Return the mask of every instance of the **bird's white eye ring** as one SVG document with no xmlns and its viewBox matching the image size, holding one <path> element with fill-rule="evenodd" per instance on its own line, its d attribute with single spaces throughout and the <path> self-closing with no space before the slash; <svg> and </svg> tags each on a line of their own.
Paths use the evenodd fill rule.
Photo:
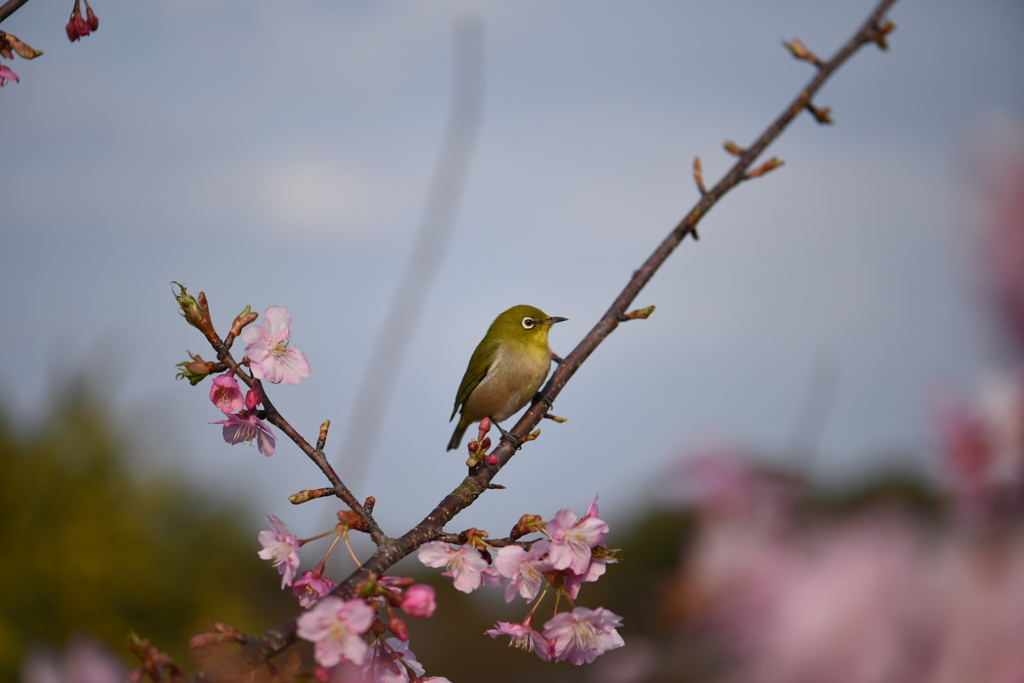
<svg viewBox="0 0 1024 683">
<path fill-rule="evenodd" d="M 526 317 L 522 319 L 522 324 L 525 329 L 531 329 L 534 327 L 535 323 L 534 319 L 530 317 Z"/>
</svg>

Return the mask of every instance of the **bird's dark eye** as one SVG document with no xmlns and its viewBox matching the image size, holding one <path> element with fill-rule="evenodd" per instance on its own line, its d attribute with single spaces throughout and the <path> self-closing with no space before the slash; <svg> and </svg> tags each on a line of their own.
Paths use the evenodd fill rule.
<svg viewBox="0 0 1024 683">
<path fill-rule="evenodd" d="M 530 317 L 526 317 L 522 320 L 522 324 L 525 329 L 530 329 L 534 327 L 535 323 L 534 319 Z"/>
</svg>

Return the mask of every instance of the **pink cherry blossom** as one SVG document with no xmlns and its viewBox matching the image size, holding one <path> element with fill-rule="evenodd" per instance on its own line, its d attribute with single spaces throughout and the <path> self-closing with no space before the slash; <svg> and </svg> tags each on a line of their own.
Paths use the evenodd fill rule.
<svg viewBox="0 0 1024 683">
<path fill-rule="evenodd" d="M 371 656 L 367 661 L 361 673 L 360 681 L 376 683 L 406 683 L 414 679 L 410 676 L 411 672 L 418 682 L 424 671 L 424 667 L 415 659 L 416 655 L 409 650 L 408 643 L 396 638 L 389 638 L 385 641 L 377 643 L 371 651 Z"/>
<path fill-rule="evenodd" d="M 576 599 L 583 582 L 593 582 L 598 580 L 606 571 L 606 565 L 610 562 L 614 563 L 616 560 L 601 558 L 592 558 L 589 566 L 584 574 L 568 574 L 564 577 L 563 586 L 571 599 Z"/>
<path fill-rule="evenodd" d="M 362 665 L 366 659 L 368 647 L 362 635 L 370 628 L 376 612 L 361 599 L 344 600 L 332 594 L 321 599 L 309 610 L 298 617 L 297 624 L 297 633 L 299 637 L 314 643 L 314 658 L 321 667 L 332 667 L 342 663 Z"/>
<path fill-rule="evenodd" d="M 328 579 L 323 577 L 321 572 L 315 571 L 305 571 L 292 585 L 293 595 L 298 598 L 300 606 L 307 608 L 311 606 L 320 598 L 328 594 L 336 587 L 335 583 Z"/>
<path fill-rule="evenodd" d="M 483 580 L 482 573 L 488 569 L 488 563 L 475 548 L 468 544 L 461 546 L 457 551 L 441 541 L 432 541 L 421 546 L 418 552 L 418 557 L 423 564 L 430 567 L 439 567 L 444 566 L 448 569 L 441 575 L 452 577 L 454 581 L 454 587 L 461 592 L 469 593 L 481 586 Z"/>
<path fill-rule="evenodd" d="M 576 607 L 573 611 L 560 613 L 546 623 L 543 636 L 550 641 L 555 661 L 569 660 L 573 664 L 589 663 L 605 652 L 623 646 L 624 642 L 615 628 L 621 626 L 622 618 L 601 607 L 594 610 L 584 607 Z"/>
<path fill-rule="evenodd" d="M 563 570 L 567 569 L 574 574 L 582 574 L 586 572 L 591 562 L 592 548 L 602 543 L 609 528 L 607 524 L 595 516 L 586 516 L 578 521 L 575 515 L 567 509 L 557 511 L 555 519 L 548 523 L 545 531 L 550 537 L 550 541 L 542 541 L 538 543 L 548 554 L 548 560 L 554 569 Z M 596 509 L 596 499 L 591 505 Z"/>
<path fill-rule="evenodd" d="M 436 608 L 436 593 L 434 588 L 425 584 L 415 584 L 407 589 L 402 597 L 401 608 L 411 616 L 417 618 L 429 618 L 434 612 Z"/>
<path fill-rule="evenodd" d="M 551 650 L 549 642 L 545 637 L 532 628 L 529 616 L 524 623 L 497 622 L 497 628 L 488 630 L 485 633 L 496 639 L 499 635 L 509 635 L 511 639 L 510 646 L 514 646 L 525 651 L 534 651 L 543 661 L 549 661 L 551 657 Z"/>
<path fill-rule="evenodd" d="M 528 551 L 520 546 L 512 545 L 499 549 L 495 562 L 495 566 L 503 578 L 509 579 L 505 592 L 505 602 L 512 602 L 517 592 L 525 599 L 529 601 L 536 597 L 545 580 L 543 572 L 550 569 L 550 564 L 544 558 L 545 550 L 538 542 Z"/>
<path fill-rule="evenodd" d="M 272 560 L 273 566 L 277 567 L 282 576 L 282 588 L 292 584 L 300 561 L 300 547 L 297 537 L 289 532 L 287 525 L 274 515 L 268 515 L 267 519 L 272 526 L 272 530 L 264 530 L 259 533 L 258 538 L 264 549 L 258 552 L 260 559 Z"/>
<path fill-rule="evenodd" d="M 232 376 L 223 374 L 216 377 L 213 381 L 213 385 L 210 392 L 210 399 L 223 413 L 228 414 L 242 410 L 245 406 L 242 393 L 239 387 L 237 380 Z"/>
<path fill-rule="evenodd" d="M 232 445 L 256 439 L 259 452 L 268 457 L 272 455 L 276 448 L 276 439 L 262 420 L 252 414 L 243 417 L 239 414 L 230 414 L 227 420 L 215 421 L 209 424 L 223 424 L 223 437 L 226 442 Z"/>
<path fill-rule="evenodd" d="M 310 376 L 310 365 L 302 352 L 290 346 L 290 328 L 292 320 L 287 308 L 271 305 L 266 311 L 264 320 L 261 326 L 250 326 L 244 329 L 241 336 L 247 344 L 245 351 L 250 360 L 250 368 L 254 376 L 275 383 L 297 384 L 305 377 Z"/>
<path fill-rule="evenodd" d="M 4 66 L 0 66 L 0 87 L 4 86 L 8 80 L 12 80 L 15 82 L 20 82 L 20 80 L 16 74 L 8 67 Z"/>
</svg>

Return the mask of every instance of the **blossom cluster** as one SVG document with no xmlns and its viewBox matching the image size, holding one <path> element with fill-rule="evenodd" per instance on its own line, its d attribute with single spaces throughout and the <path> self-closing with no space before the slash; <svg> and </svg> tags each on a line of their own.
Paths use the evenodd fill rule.
<svg viewBox="0 0 1024 683">
<path fill-rule="evenodd" d="M 290 345 L 292 319 L 287 307 L 271 306 L 266 311 L 263 325 L 247 327 L 241 330 L 241 337 L 247 344 L 245 350 L 254 379 L 275 383 L 297 384 L 310 375 L 310 365 L 303 353 Z M 230 444 L 256 441 L 259 452 L 266 456 L 272 455 L 276 448 L 276 439 L 264 420 L 257 415 L 257 408 L 264 399 L 258 382 L 246 392 L 244 399 L 234 371 L 230 370 L 214 378 L 209 397 L 211 401 L 228 419 L 211 422 L 223 426 L 223 439 Z M 196 383 L 209 374 L 211 365 L 194 356 L 192 363 L 182 363 L 183 371 L 179 376 Z M 247 318 L 242 315 L 235 322 L 255 319 L 256 313 Z M 187 296 L 182 289 L 182 297 Z"/>
<path fill-rule="evenodd" d="M 547 521 L 536 515 L 523 516 L 508 539 L 490 542 L 486 533 L 473 529 L 463 534 L 470 540 L 456 549 L 441 541 L 428 542 L 419 548 L 419 560 L 431 567 L 444 567 L 458 590 L 469 593 L 483 585 L 503 586 L 507 603 L 518 597 L 535 603 L 521 623 L 499 622 L 489 636 L 510 635 L 513 645 L 536 653 L 542 660 L 582 664 L 624 644 L 617 630 L 623 619 L 606 609 L 575 606 L 582 583 L 596 581 L 616 557 L 603 545 L 609 526 L 600 519 L 596 496 L 582 519 L 566 508 Z M 277 516 L 267 516 L 271 528 L 259 532 L 260 557 L 271 562 L 281 575 L 281 589 L 289 589 L 306 611 L 296 620 L 296 635 L 313 644 L 317 679 L 339 683 L 359 681 L 386 683 L 447 680 L 424 676 L 424 670 L 408 646 L 408 630 L 403 617 L 430 618 L 436 609 L 435 589 L 405 577 L 372 576 L 341 597 L 336 584 L 324 575 L 326 561 L 341 539 L 359 565 L 348 539 L 349 530 L 365 530 L 362 520 L 348 511 L 338 513 L 339 522 L 333 530 L 302 541 Z M 276 439 L 265 421 L 274 408 L 264 398 L 262 381 L 295 385 L 311 373 L 306 357 L 290 345 L 292 320 L 287 308 L 270 305 L 260 326 L 251 325 L 258 316 L 247 307 L 235 320 L 226 342 L 222 342 L 212 324 L 205 294 L 193 299 L 180 284 L 174 283 L 182 314 L 218 351 L 238 337 L 246 343 L 246 357 L 240 363 L 207 361 L 191 354 L 178 376 L 195 384 L 215 373 L 208 399 L 226 418 L 212 423 L 221 425 L 226 443 L 255 442 L 260 452 L 269 457 L 276 449 Z M 193 637 L 192 646 L 201 651 L 226 642 L 242 642 L 245 638 L 232 627 L 215 623 L 215 632 Z M 299 573 L 303 544 L 334 534 L 334 542 L 314 569 Z M 549 591 L 557 595 L 554 614 L 538 630 L 532 626 L 538 608 Z M 489 420 L 483 420 L 478 440 L 469 446 L 472 455 L 487 459 Z M 536 532 L 544 536 L 535 540 L 519 540 Z M 238 380 L 243 378 L 249 386 L 244 394 Z M 570 610 L 558 612 L 558 605 L 568 603 Z M 248 366 L 251 378 L 242 369 Z"/>
<path fill-rule="evenodd" d="M 498 622 L 497 628 L 486 631 L 493 637 L 509 635 L 513 646 L 536 653 L 542 660 L 569 661 L 576 665 L 590 662 L 605 652 L 622 646 L 624 642 L 617 630 L 622 618 L 603 608 L 573 607 L 572 611 L 559 613 L 545 623 L 541 632 L 532 626 L 540 601 L 549 590 L 555 590 L 572 605 L 583 582 L 594 582 L 605 573 L 607 563 L 615 561 L 613 553 L 602 545 L 609 526 L 600 519 L 596 496 L 581 519 L 567 509 L 559 510 L 551 521 L 546 522 L 535 516 L 525 516 L 513 534 L 517 536 L 536 531 L 544 534 L 545 538 L 524 544 L 513 543 L 497 549 L 493 559 L 486 541 L 474 535 L 472 541 L 455 548 L 439 540 L 425 544 L 418 551 L 419 560 L 429 567 L 446 567 L 444 575 L 453 578 L 455 589 L 468 593 L 484 585 L 505 587 L 505 602 L 511 602 L 517 595 L 528 601 L 538 600 L 520 623 Z"/>
<path fill-rule="evenodd" d="M 397 609 L 414 618 L 430 618 L 436 609 L 436 593 L 432 587 L 405 578 L 385 576 L 364 586 L 361 597 L 346 600 L 331 594 L 337 585 L 323 575 L 326 561 L 334 548 L 333 544 L 316 567 L 297 576 L 302 545 L 308 541 L 300 541 L 278 517 L 269 515 L 271 528 L 260 532 L 258 539 L 263 547 L 258 556 L 272 562 L 282 575 L 282 589 L 291 586 L 293 594 L 307 611 L 297 620 L 297 635 L 314 644 L 314 656 L 318 666 L 317 675 L 321 680 L 396 683 L 402 681 L 436 681 L 442 683 L 447 679 L 432 677 L 422 678 L 424 670 L 407 646 L 408 636 L 405 623 L 396 613 Z M 333 531 L 318 537 L 334 534 L 347 542 L 347 525 L 342 521 Z M 383 639 L 380 635 L 390 630 L 396 637 Z"/>
</svg>

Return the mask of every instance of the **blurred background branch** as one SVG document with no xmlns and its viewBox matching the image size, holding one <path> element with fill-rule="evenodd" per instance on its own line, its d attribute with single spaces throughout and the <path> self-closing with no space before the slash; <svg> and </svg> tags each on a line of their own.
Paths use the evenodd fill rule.
<svg viewBox="0 0 1024 683">
<path fill-rule="evenodd" d="M 428 191 L 419 228 L 383 321 L 375 337 L 370 356 L 363 368 L 363 374 L 340 449 L 340 463 L 350 487 L 359 489 L 371 459 L 413 336 L 422 317 L 456 223 L 458 207 L 468 180 L 470 165 L 482 122 L 485 75 L 484 27 L 481 18 L 468 14 L 455 24 L 453 34 L 452 87 L 446 126 Z M 473 264 L 461 264 L 466 286 L 470 287 L 474 276 Z"/>
</svg>

